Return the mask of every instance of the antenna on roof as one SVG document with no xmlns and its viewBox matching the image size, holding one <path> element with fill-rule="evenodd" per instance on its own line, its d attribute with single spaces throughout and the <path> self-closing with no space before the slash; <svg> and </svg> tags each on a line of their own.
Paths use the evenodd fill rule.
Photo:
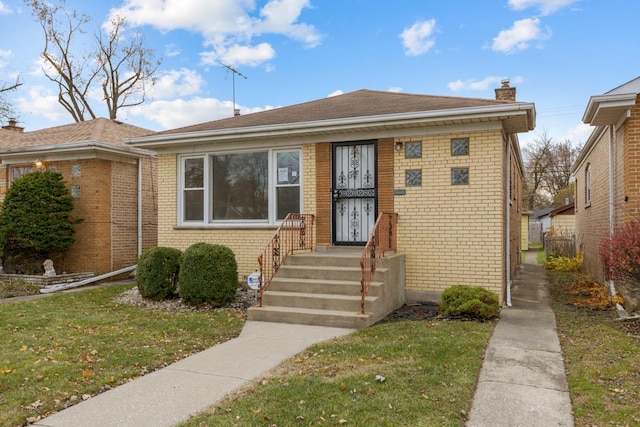
<svg viewBox="0 0 640 427">
<path fill-rule="evenodd" d="M 234 116 L 240 115 L 239 114 L 239 110 L 236 110 L 235 91 L 235 76 L 237 75 L 245 79 L 247 79 L 247 77 L 232 67 L 221 62 L 222 61 L 216 61 L 223 67 L 227 70 L 227 71 L 232 73 L 233 98 L 233 106 Z"/>
</svg>

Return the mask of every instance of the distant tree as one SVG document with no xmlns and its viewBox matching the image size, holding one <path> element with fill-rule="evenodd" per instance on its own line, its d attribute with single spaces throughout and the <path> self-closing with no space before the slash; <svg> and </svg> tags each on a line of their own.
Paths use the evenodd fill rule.
<svg viewBox="0 0 640 427">
<path fill-rule="evenodd" d="M 42 56 L 44 63 L 43 70 L 47 78 L 58 86 L 58 101 L 70 114 L 76 122 L 96 118 L 94 98 L 100 92 L 109 114 L 110 119 L 115 120 L 120 109 L 144 103 L 147 92 L 155 83 L 155 73 L 161 61 L 155 58 L 153 50 L 145 47 L 143 35 L 139 32 L 128 34 L 126 18 L 122 16 L 114 17 L 107 27 L 98 29 L 91 42 L 87 42 L 84 28 L 91 20 L 90 16 L 65 9 L 65 0 L 59 0 L 57 5 L 41 0 L 23 0 L 31 8 L 33 17 L 42 27 L 45 42 Z M 87 50 L 81 49 L 80 46 L 90 46 Z"/>
<path fill-rule="evenodd" d="M 562 142 L 555 142 L 544 130 L 531 144 L 524 148 L 525 170 L 525 184 L 524 199 L 527 209 L 536 210 L 552 205 L 562 205 L 571 188 L 571 168 L 582 147 L 574 147 L 570 140 L 566 139 Z"/>
<path fill-rule="evenodd" d="M 75 225 L 81 221 L 72 216 L 73 199 L 65 185 L 61 174 L 49 171 L 43 172 L 36 171 L 25 175 L 13 181 L 5 196 L 0 213 L 0 247 L 5 263 L 7 260 L 15 267 L 7 270 L 15 270 L 26 273 L 38 272 L 43 261 L 48 258 L 57 259 L 75 242 Z"/>
</svg>

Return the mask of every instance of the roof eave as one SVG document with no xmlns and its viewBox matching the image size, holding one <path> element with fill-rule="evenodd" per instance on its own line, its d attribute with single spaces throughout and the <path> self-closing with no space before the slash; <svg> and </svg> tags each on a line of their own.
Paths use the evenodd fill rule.
<svg viewBox="0 0 640 427">
<path fill-rule="evenodd" d="M 119 146 L 97 141 L 85 141 L 72 143 L 44 145 L 40 146 L 18 147 L 0 150 L 0 157 L 5 160 L 27 156 L 40 155 L 38 156 L 54 155 L 58 156 L 63 155 L 76 155 L 95 151 L 129 157 L 139 158 L 156 155 L 151 151 L 135 147 Z"/>
<path fill-rule="evenodd" d="M 160 148 L 175 144 L 184 143 L 211 142 L 228 140 L 285 137 L 323 133 L 336 133 L 348 130 L 352 132 L 354 129 L 367 130 L 372 128 L 389 127 L 416 127 L 444 120 L 451 121 L 458 121 L 478 119 L 493 120 L 507 120 L 511 118 L 521 118 L 525 124 L 517 126 L 516 132 L 526 132 L 534 129 L 536 116 L 534 104 L 530 103 L 510 103 L 505 104 L 477 107 L 458 108 L 454 109 L 354 117 L 328 120 L 278 124 L 194 132 L 188 132 L 176 134 L 154 135 L 129 139 L 128 143 L 134 146 L 152 149 Z"/>
<path fill-rule="evenodd" d="M 635 104 L 636 93 L 626 93 L 628 94 L 600 95 L 591 97 L 588 104 L 582 119 L 584 123 L 596 126 L 607 125 L 616 123 L 621 115 Z"/>
</svg>

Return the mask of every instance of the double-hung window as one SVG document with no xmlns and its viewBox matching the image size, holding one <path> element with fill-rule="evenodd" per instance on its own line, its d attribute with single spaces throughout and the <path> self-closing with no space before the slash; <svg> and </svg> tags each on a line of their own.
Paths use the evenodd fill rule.
<svg viewBox="0 0 640 427">
<path fill-rule="evenodd" d="M 197 156 L 182 157 L 180 163 L 181 186 L 179 197 L 180 223 L 185 225 L 198 224 L 240 225 L 245 224 L 273 224 L 283 219 L 289 213 L 297 213 L 301 211 L 301 174 L 300 149 L 291 150 L 269 150 L 228 153 L 215 153 Z"/>
</svg>

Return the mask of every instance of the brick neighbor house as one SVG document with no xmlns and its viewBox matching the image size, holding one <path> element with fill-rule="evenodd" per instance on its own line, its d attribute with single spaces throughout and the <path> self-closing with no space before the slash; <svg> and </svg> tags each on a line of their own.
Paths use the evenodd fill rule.
<svg viewBox="0 0 640 427">
<path fill-rule="evenodd" d="M 575 225 L 578 250 L 583 252 L 585 270 L 599 280 L 604 282 L 605 277 L 598 251 L 598 247 L 603 238 L 608 236 L 618 227 L 629 221 L 640 219 L 640 171 L 637 166 L 640 161 L 640 76 L 604 94 L 590 97 L 583 118 L 584 123 L 595 126 L 583 149 L 572 168 L 572 173 L 575 178 Z"/>
<path fill-rule="evenodd" d="M 76 242 L 54 267 L 58 273 L 65 271 L 70 273 L 89 272 L 99 275 L 135 265 L 141 250 L 156 246 L 157 240 L 156 158 L 154 153 L 125 144 L 125 140 L 152 133 L 145 129 L 102 118 L 28 132 L 12 120 L 0 130 L 0 200 L 4 196 L 13 180 L 38 168 L 53 170 L 61 173 L 74 199 L 74 216 L 83 218 L 83 223 L 76 225 Z"/>
<path fill-rule="evenodd" d="M 271 321 L 281 321 L 289 315 L 304 323 L 321 323 L 320 308 L 346 311 L 351 315 L 358 311 L 361 289 L 360 258 L 379 214 L 397 214 L 397 228 L 391 222 L 391 235 L 397 239 L 397 251 L 386 254 L 388 272 L 373 281 L 385 282 L 389 289 L 379 291 L 374 298 L 392 300 L 381 309 L 388 312 L 404 301 L 431 300 L 455 283 L 486 287 L 506 301 L 508 284 L 520 260 L 522 165 L 517 133 L 531 131 L 535 125 L 535 106 L 531 103 L 515 102 L 515 90 L 506 80 L 493 99 L 446 97 L 362 90 L 290 106 L 204 123 L 132 139 L 133 146 L 158 152 L 159 188 L 158 245 L 182 249 L 201 241 L 227 245 L 236 253 L 241 281 L 259 268 L 257 258 L 272 239 L 278 227 L 289 211 L 314 215 L 314 228 L 305 228 L 303 237 L 313 236 L 313 254 L 302 254 L 280 267 L 264 296 L 262 312 L 275 311 Z M 357 286 L 336 298 L 327 295 L 344 282 L 355 282 Z M 300 226 L 300 222 L 283 226 L 282 234 Z M 324 302 L 313 302 L 310 293 L 323 294 Z M 362 312 L 377 311 L 372 300 Z M 281 252 L 280 237 L 270 251 Z M 262 318 L 257 310 L 250 310 L 249 318 Z M 312 313 L 303 320 L 303 307 Z M 325 323 L 342 324 L 335 317 Z M 358 270 L 352 278 L 350 268 Z"/>
</svg>

